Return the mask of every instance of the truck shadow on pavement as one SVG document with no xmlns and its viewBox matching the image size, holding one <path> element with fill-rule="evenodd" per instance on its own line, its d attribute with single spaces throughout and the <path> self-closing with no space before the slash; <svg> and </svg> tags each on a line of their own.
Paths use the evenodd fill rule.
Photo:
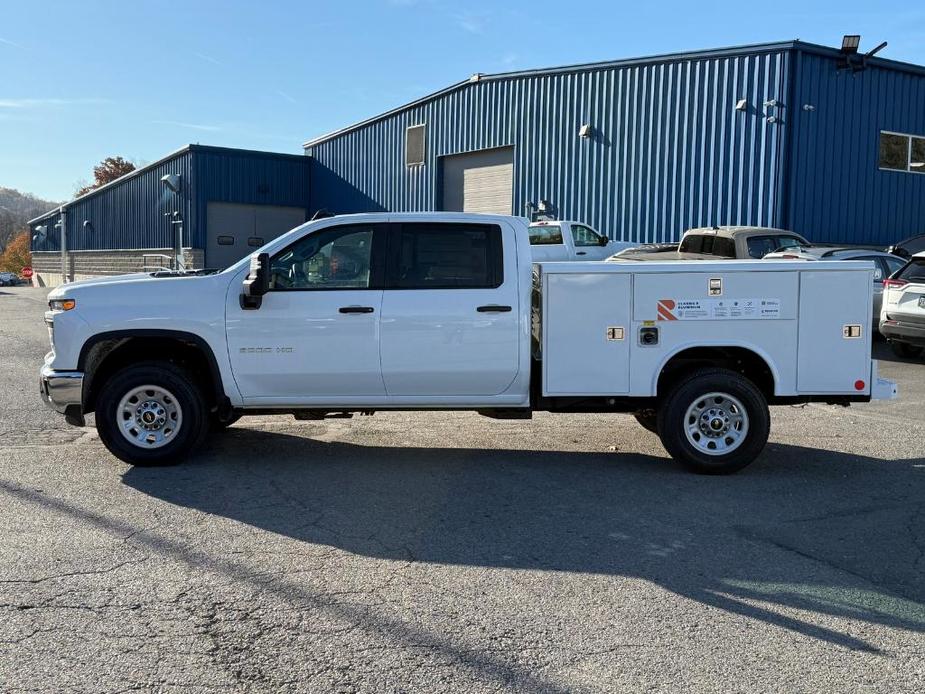
<svg viewBox="0 0 925 694">
<path fill-rule="evenodd" d="M 772 443 L 760 460 L 744 472 L 727 478 L 689 475 L 666 459 L 629 454 L 450 448 L 442 449 L 369 446 L 233 427 L 187 465 L 164 469 L 131 468 L 124 476 L 125 484 L 155 498 L 230 519 L 307 543 L 324 544 L 363 556 L 440 564 L 588 573 L 646 579 L 678 595 L 728 612 L 850 649 L 877 651 L 877 646 L 833 627 L 833 616 L 925 633 L 925 469 L 925 459 L 888 461 Z"/>
</svg>

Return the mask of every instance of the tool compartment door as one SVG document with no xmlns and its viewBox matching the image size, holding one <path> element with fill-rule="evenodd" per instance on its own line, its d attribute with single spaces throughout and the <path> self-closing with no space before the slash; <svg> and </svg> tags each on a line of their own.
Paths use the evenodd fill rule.
<svg viewBox="0 0 925 694">
<path fill-rule="evenodd" d="M 823 270 L 800 272 L 800 307 L 797 386 L 800 393 L 869 393 L 871 336 L 872 271 L 854 270 Z M 860 336 L 846 336 L 847 326 L 860 326 Z M 859 391 L 855 387 L 856 381 L 864 381 L 866 387 Z"/>
<path fill-rule="evenodd" d="M 630 274 L 604 273 L 551 273 L 544 275 L 543 346 L 543 394 L 551 396 L 620 394 L 629 392 L 630 346 L 631 334 L 630 314 L 632 285 Z"/>
</svg>

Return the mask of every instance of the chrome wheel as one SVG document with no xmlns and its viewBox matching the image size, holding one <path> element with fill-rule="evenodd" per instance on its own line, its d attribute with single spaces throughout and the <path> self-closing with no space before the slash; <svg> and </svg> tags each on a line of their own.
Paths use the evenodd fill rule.
<svg viewBox="0 0 925 694">
<path fill-rule="evenodd" d="M 748 432 L 749 422 L 745 408 L 738 399 L 726 393 L 714 392 L 698 398 L 687 409 L 684 421 L 684 429 L 688 442 L 697 450 L 707 455 L 714 456 L 725 455 L 737 449 L 744 441 Z"/>
<path fill-rule="evenodd" d="M 174 395 L 163 387 L 152 385 L 144 385 L 132 389 L 121 399 L 116 410 L 117 427 L 124 438 L 137 447 L 145 449 L 160 448 L 176 438 L 177 433 L 182 425 L 182 408 Z"/>
</svg>

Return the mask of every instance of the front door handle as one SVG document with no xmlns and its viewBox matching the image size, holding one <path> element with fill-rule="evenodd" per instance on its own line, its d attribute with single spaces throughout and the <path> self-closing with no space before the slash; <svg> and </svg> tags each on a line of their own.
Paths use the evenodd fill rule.
<svg viewBox="0 0 925 694">
<path fill-rule="evenodd" d="M 586 252 L 584 251 L 577 251 L 576 254 L 577 255 L 581 256 L 582 255 L 586 255 Z"/>
<path fill-rule="evenodd" d="M 351 314 L 355 313 L 360 314 L 365 314 L 374 312 L 374 308 L 365 306 L 348 306 L 339 308 L 339 312 L 345 314 Z"/>
<path fill-rule="evenodd" d="M 512 306 L 503 305 L 486 305 L 477 307 L 477 311 L 482 313 L 493 312 L 509 312 L 512 310 Z"/>
</svg>

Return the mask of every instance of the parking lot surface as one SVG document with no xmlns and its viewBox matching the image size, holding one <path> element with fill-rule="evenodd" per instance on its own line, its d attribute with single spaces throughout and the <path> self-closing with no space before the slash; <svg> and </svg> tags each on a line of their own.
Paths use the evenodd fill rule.
<svg viewBox="0 0 925 694">
<path fill-rule="evenodd" d="M 372 417 L 299 423 L 290 417 L 245 417 L 183 466 L 134 469 L 109 455 L 91 428 L 72 428 L 38 401 L 37 372 L 48 341 L 42 318 L 47 290 L 5 287 L 0 294 L 0 690 L 6 692 L 202 691 L 293 692 L 871 691 L 922 692 L 925 679 L 925 363 L 896 360 L 882 342 L 875 344 L 882 375 L 900 382 L 899 402 L 839 407 L 773 408 L 771 442 L 760 460 L 736 476 L 713 478 L 687 474 L 668 459 L 656 438 L 628 416 L 539 415 L 530 421 L 495 421 L 467 413 L 380 413 Z"/>
</svg>

